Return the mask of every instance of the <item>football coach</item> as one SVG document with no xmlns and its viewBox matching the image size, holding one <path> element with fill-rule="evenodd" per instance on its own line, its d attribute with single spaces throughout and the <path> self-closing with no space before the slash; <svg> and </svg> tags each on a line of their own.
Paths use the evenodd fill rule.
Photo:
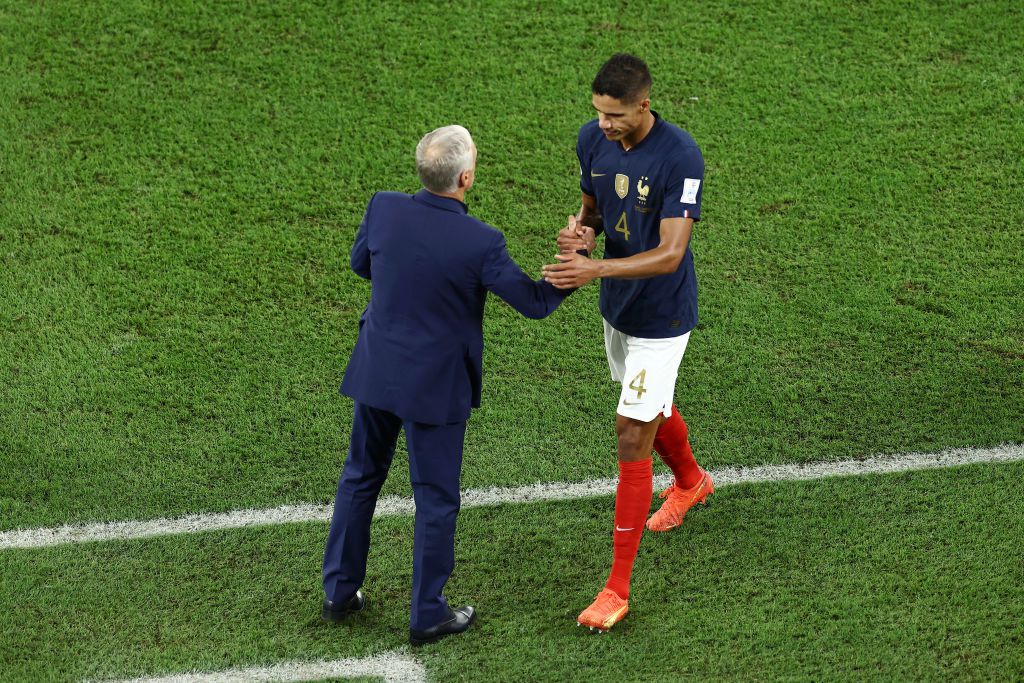
<svg viewBox="0 0 1024 683">
<path fill-rule="evenodd" d="M 510 259 L 502 233 L 469 215 L 464 199 L 475 178 L 476 147 L 467 129 L 453 124 L 425 134 L 416 148 L 416 166 L 423 188 L 414 195 L 379 191 L 370 200 L 352 248 L 350 265 L 356 274 L 371 281 L 371 298 L 359 321 L 358 336 L 340 390 L 355 401 L 350 445 L 339 483 L 323 563 L 323 619 L 335 622 L 363 609 L 366 602 L 361 588 L 365 577 L 371 522 L 378 495 L 387 476 L 401 428 L 405 430 L 415 507 L 410 642 L 418 646 L 468 629 L 475 617 L 473 606 L 450 607 L 442 591 L 454 567 L 454 538 L 460 503 L 460 474 L 466 425 L 471 409 L 480 405 L 483 345 L 482 321 L 487 291 L 494 293 L 528 318 L 543 318 L 552 313 L 567 294 L 542 280 L 533 281 Z"/>
</svg>

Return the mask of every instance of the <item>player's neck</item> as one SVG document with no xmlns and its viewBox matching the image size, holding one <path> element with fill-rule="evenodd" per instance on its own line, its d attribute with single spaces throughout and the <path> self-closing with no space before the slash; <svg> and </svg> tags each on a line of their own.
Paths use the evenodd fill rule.
<svg viewBox="0 0 1024 683">
<path fill-rule="evenodd" d="M 628 151 L 643 141 L 653 128 L 655 124 L 656 120 L 650 110 L 646 111 L 642 125 L 636 129 L 633 133 L 628 136 L 621 139 L 620 143 L 625 151 Z"/>
</svg>

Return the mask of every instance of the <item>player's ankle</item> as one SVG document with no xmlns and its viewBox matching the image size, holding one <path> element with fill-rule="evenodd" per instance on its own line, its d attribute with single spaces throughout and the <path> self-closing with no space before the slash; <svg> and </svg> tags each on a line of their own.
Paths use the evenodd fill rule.
<svg viewBox="0 0 1024 683">
<path fill-rule="evenodd" d="M 704 472 L 699 468 L 692 472 L 687 472 L 681 475 L 676 475 L 674 479 L 676 487 L 685 490 L 691 489 L 698 485 L 703 480 Z"/>
<path fill-rule="evenodd" d="M 606 584 L 605 589 L 613 592 L 620 598 L 624 600 L 628 600 L 629 594 L 629 585 L 627 584 L 623 585 L 623 583 L 610 581 Z"/>
</svg>

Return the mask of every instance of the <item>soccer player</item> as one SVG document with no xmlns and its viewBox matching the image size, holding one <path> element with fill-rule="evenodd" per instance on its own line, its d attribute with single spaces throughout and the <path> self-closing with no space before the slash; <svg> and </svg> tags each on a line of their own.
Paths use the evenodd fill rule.
<svg viewBox="0 0 1024 683">
<path fill-rule="evenodd" d="M 621 383 L 616 422 L 619 481 L 616 493 L 612 567 L 605 587 L 577 621 L 594 631 L 605 632 L 627 614 L 631 572 L 644 527 L 659 533 L 680 526 L 688 510 L 713 492 L 713 481 L 695 460 L 688 439 L 687 426 L 672 402 L 678 369 L 690 335 L 697 322 L 697 294 L 693 258 L 688 245 L 694 223 L 699 220 L 704 170 L 702 154 L 690 134 L 660 118 L 650 107 L 651 76 L 645 62 L 630 54 L 615 54 L 600 69 L 592 84 L 592 103 L 598 117 L 580 128 L 577 149 L 581 172 L 582 207 L 559 234 L 557 263 L 544 267 L 544 277 L 558 288 L 578 287 L 601 277 L 600 308 L 604 321 L 605 348 L 613 380 Z M 665 504 L 647 521 L 652 499 L 652 447 L 674 474 L 674 482 L 661 495 Z M 587 258 L 596 245 L 596 235 L 604 232 L 604 259 Z"/>
</svg>

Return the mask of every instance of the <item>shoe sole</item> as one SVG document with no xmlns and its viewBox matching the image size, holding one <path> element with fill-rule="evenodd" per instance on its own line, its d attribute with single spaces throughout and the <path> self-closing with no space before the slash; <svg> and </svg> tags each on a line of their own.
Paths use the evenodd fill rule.
<svg viewBox="0 0 1024 683">
<path fill-rule="evenodd" d="M 349 609 L 342 611 L 333 611 L 322 609 L 321 615 L 322 621 L 332 624 L 339 624 L 346 620 L 349 616 L 362 612 L 366 607 L 367 599 L 364 597 L 362 604 L 356 609 Z"/>
<path fill-rule="evenodd" d="M 410 635 L 409 641 L 411 646 L 418 647 L 437 642 L 449 636 L 462 634 L 469 630 L 469 627 L 472 626 L 476 619 L 476 615 L 475 613 L 467 626 L 465 630 L 460 631 L 443 633 L 433 637 L 424 639 L 417 639 Z"/>
<path fill-rule="evenodd" d="M 455 632 L 449 632 L 425 639 L 418 639 L 410 637 L 409 641 L 411 646 L 418 647 L 438 642 L 439 641 L 450 636 L 462 634 L 466 632 L 466 630 Z"/>
<path fill-rule="evenodd" d="M 453 632 L 450 632 L 426 639 L 417 639 L 410 637 L 409 641 L 411 646 L 418 647 L 434 643 L 439 641 L 449 636 L 458 634 Z M 464 631 L 460 631 L 459 633 L 464 633 Z"/>
<path fill-rule="evenodd" d="M 321 617 L 324 622 L 332 624 L 338 624 L 346 621 L 349 617 L 362 611 L 362 608 L 357 610 L 350 610 L 340 613 L 334 612 L 322 611 Z"/>
<path fill-rule="evenodd" d="M 629 611 L 628 604 L 621 608 L 604 622 L 602 626 L 598 626 L 587 624 L 577 620 L 577 626 L 586 626 L 591 634 L 602 634 L 607 632 L 627 615 Z"/>
</svg>

